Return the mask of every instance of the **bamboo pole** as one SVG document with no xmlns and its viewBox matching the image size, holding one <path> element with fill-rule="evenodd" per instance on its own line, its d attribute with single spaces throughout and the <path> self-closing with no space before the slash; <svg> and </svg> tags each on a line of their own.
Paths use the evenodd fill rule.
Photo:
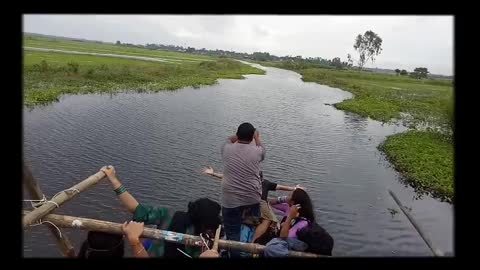
<svg viewBox="0 0 480 270">
<path fill-rule="evenodd" d="M 423 231 L 419 224 L 415 221 L 412 215 L 405 208 L 396 195 L 390 190 L 388 190 L 390 195 L 391 195 L 404 214 L 406 215 L 408 219 L 425 242 L 435 256 L 444 256 L 443 252 L 438 249 L 434 248 L 432 243 L 430 240 Z"/>
<path fill-rule="evenodd" d="M 84 230 L 105 232 L 115 234 L 123 234 L 122 228 L 122 224 L 100 220 L 53 214 L 48 214 L 42 218 L 42 220 L 49 221 L 60 227 L 67 228 L 74 228 Z M 147 238 L 157 240 L 164 240 L 168 242 L 173 242 L 193 246 L 204 246 L 200 237 L 191 235 L 168 231 L 149 228 L 145 228 L 141 236 L 143 238 Z M 262 253 L 266 247 L 258 244 L 238 242 L 220 239 L 217 245 L 221 248 L 234 250 L 251 253 Z M 289 257 L 303 257 L 312 258 L 329 257 L 311 253 L 295 251 L 289 251 Z M 27 215 L 32 212 L 24 210 L 22 214 Z"/>
<path fill-rule="evenodd" d="M 74 248 L 69 239 L 65 233 L 60 234 L 54 226 L 48 223 L 44 223 L 48 228 L 52 234 L 61 252 L 65 257 L 69 257 L 73 258 L 76 257 Z M 23 183 L 30 196 L 34 200 L 39 200 L 43 199 L 43 193 L 40 188 L 36 180 L 33 176 L 31 172 L 27 167 L 28 166 L 23 165 Z"/>
<path fill-rule="evenodd" d="M 72 187 L 71 188 L 60 193 L 55 197 L 50 200 L 54 203 L 45 203 L 39 207 L 35 209 L 28 214 L 23 217 L 23 226 L 24 228 L 33 223 L 37 221 L 55 209 L 56 207 L 61 205 L 75 197 L 79 193 L 86 190 L 93 185 L 97 183 L 105 177 L 105 173 L 101 171 L 98 172 Z"/>
</svg>

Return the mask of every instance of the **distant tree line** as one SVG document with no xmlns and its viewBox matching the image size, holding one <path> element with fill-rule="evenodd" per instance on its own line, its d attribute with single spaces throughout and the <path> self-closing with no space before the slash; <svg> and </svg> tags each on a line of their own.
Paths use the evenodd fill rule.
<svg viewBox="0 0 480 270">
<path fill-rule="evenodd" d="M 345 68 L 352 67 L 353 63 L 350 57 L 348 61 L 343 61 L 338 57 L 333 58 L 331 60 L 319 57 L 312 57 L 304 58 L 300 55 L 294 56 L 289 55 L 285 56 L 278 56 L 265 52 L 260 52 L 246 53 L 224 50 L 210 50 L 203 48 L 199 49 L 192 47 L 187 47 L 172 45 L 154 44 L 138 45 L 127 43 L 121 43 L 120 41 L 116 41 L 116 45 L 120 46 L 144 48 L 154 50 L 160 50 L 189 53 L 194 54 L 211 56 L 232 58 L 244 60 L 263 61 L 276 61 L 296 63 L 313 64 L 335 68 Z"/>
<path fill-rule="evenodd" d="M 429 73 L 428 69 L 424 67 L 416 67 L 413 72 L 410 73 L 410 76 L 413 78 L 419 79 L 426 78 L 428 77 L 428 73 Z"/>
<path fill-rule="evenodd" d="M 408 73 L 405 69 L 401 70 L 397 68 L 395 71 L 397 75 L 401 75 L 405 76 L 408 75 L 413 78 L 417 79 L 421 79 L 428 78 L 428 73 L 430 73 L 427 68 L 423 67 L 416 67 L 413 72 Z"/>
<path fill-rule="evenodd" d="M 173 45 L 155 44 L 151 44 L 147 43 L 146 45 L 126 43 L 121 43 L 121 41 L 115 41 L 117 46 L 144 48 L 152 50 L 159 50 L 190 53 L 194 54 L 221 57 L 225 57 L 243 60 L 264 61 L 277 61 L 291 63 L 298 67 L 305 67 L 319 66 L 331 68 L 344 69 L 352 68 L 354 61 L 351 55 L 347 53 L 347 61 L 342 61 L 340 57 L 336 57 L 332 59 L 327 59 L 320 57 L 312 57 L 304 58 L 300 55 L 294 56 L 289 55 L 285 56 L 278 56 L 265 52 L 260 52 L 246 53 L 224 50 L 210 50 L 203 48 L 199 49 L 192 47 L 186 47 Z M 382 40 L 377 34 L 372 31 L 368 31 L 363 35 L 358 35 L 354 44 L 354 49 L 359 52 L 358 66 L 361 70 L 365 63 L 369 61 L 375 62 L 375 56 L 380 54 L 381 50 Z M 404 69 L 395 69 L 396 75 L 408 76 L 418 79 L 427 78 L 429 73 L 427 68 L 419 67 L 414 69 L 414 71 L 409 73 Z"/>
<path fill-rule="evenodd" d="M 398 75 L 402 75 L 403 76 L 408 75 L 408 73 L 405 69 L 399 70 L 401 69 L 395 69 L 395 71 L 397 75 L 398 77 Z"/>
</svg>

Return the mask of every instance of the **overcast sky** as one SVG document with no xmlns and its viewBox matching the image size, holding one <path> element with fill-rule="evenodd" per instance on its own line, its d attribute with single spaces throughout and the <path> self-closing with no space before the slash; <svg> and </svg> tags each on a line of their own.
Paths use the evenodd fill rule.
<svg viewBox="0 0 480 270">
<path fill-rule="evenodd" d="M 383 50 L 374 64 L 366 65 L 372 67 L 413 70 L 415 67 L 426 66 L 432 73 L 448 75 L 453 75 L 453 16 L 280 16 L 276 15 L 260 16 L 241 15 L 243 16 L 156 15 L 24 15 L 24 31 L 29 32 L 114 42 L 118 39 L 122 42 L 139 44 L 152 43 L 169 44 L 199 48 L 231 50 L 242 52 L 264 51 L 280 56 L 290 55 L 294 56 L 332 58 L 339 57 L 345 62 L 347 53 L 351 53 L 355 60 L 358 56 L 352 47 L 357 34 L 370 30 L 376 32 L 383 40 Z"/>
</svg>

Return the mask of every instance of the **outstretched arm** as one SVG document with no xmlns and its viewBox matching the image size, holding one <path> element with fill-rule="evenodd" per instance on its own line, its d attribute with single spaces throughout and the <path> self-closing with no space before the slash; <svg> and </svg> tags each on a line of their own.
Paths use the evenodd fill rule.
<svg viewBox="0 0 480 270">
<path fill-rule="evenodd" d="M 115 168 L 111 165 L 108 166 L 105 166 L 100 169 L 102 171 L 106 174 L 108 178 L 111 183 L 113 188 L 117 194 L 120 200 L 129 212 L 134 213 L 135 210 L 139 204 L 137 200 L 125 189 L 119 180 L 116 176 Z"/>
<path fill-rule="evenodd" d="M 205 174 L 213 176 L 220 179 L 223 179 L 223 175 L 222 173 L 214 172 L 213 168 L 211 167 L 207 167 L 202 170 L 202 173 Z"/>
<path fill-rule="evenodd" d="M 255 130 L 254 135 L 254 139 L 257 146 L 260 146 L 261 144 L 260 133 L 257 131 L 259 130 Z"/>
<path fill-rule="evenodd" d="M 274 205 L 285 203 L 288 203 L 290 199 L 290 196 L 281 196 L 271 198 L 273 197 L 268 198 L 268 203 L 273 206 Z"/>
<path fill-rule="evenodd" d="M 263 161 L 265 157 L 266 151 L 264 145 L 261 143 L 260 134 L 257 129 L 256 131 L 255 129 L 254 138 L 255 142 L 258 147 L 260 147 L 261 151 L 261 154 L 260 161 Z"/>
<path fill-rule="evenodd" d="M 290 186 L 286 186 L 280 185 L 277 184 L 276 190 L 291 191 L 293 191 L 298 188 L 303 189 L 305 189 L 299 185 L 297 185 L 294 187 Z"/>
</svg>

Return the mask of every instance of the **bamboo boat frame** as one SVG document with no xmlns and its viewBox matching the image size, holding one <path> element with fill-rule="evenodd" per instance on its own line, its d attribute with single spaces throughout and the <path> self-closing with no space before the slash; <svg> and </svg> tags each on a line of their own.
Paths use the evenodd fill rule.
<svg viewBox="0 0 480 270">
<path fill-rule="evenodd" d="M 57 228 L 55 226 L 63 228 L 70 228 L 93 231 L 97 231 L 123 235 L 122 224 L 107 221 L 71 216 L 52 214 L 54 210 L 69 201 L 82 192 L 105 179 L 106 176 L 101 170 L 70 188 L 57 193 L 51 200 L 46 200 L 45 196 L 42 192 L 38 183 L 28 168 L 24 164 L 23 169 L 23 184 L 33 200 L 43 201 L 41 205 L 31 211 L 23 210 L 23 229 L 29 229 L 38 223 L 36 222 L 44 223 L 49 229 L 56 242 L 59 249 L 63 256 L 71 258 L 75 258 L 75 251 L 68 237 Z M 203 246 L 201 238 L 197 236 L 163 230 L 149 228 L 145 228 L 142 234 L 142 238 L 161 240 L 193 246 Z M 263 253 L 265 246 L 252 243 L 248 243 L 219 239 L 217 241 L 219 231 L 217 230 L 216 235 L 215 248 L 220 248 L 256 254 Z M 433 247 L 432 241 L 428 238 L 419 225 L 405 208 L 395 194 L 390 190 L 388 191 L 402 211 L 407 217 L 417 231 L 435 256 L 444 256 L 443 252 Z M 297 251 L 289 251 L 289 257 L 320 258 L 329 257 L 329 256 Z"/>
<path fill-rule="evenodd" d="M 54 210 L 72 199 L 76 196 L 99 182 L 107 176 L 101 170 L 72 187 L 60 192 L 49 201 L 45 201 L 42 205 L 30 211 L 23 209 L 23 226 L 24 230 L 29 229 L 38 222 L 48 224 L 51 231 L 63 256 L 68 257 L 75 257 L 75 252 L 67 236 L 59 229 L 55 228 L 52 224 L 61 228 L 70 228 L 83 230 L 96 231 L 123 235 L 122 224 L 101 220 L 70 216 L 65 215 L 51 214 Z M 203 246 L 201 238 L 197 236 L 175 232 L 150 228 L 145 228 L 141 236 L 143 238 L 179 243 L 191 246 Z M 247 243 L 220 239 L 217 242 L 218 248 L 238 251 L 256 254 L 263 253 L 265 246 L 252 243 Z M 32 198 L 40 200 L 43 195 L 36 180 L 35 180 L 26 166 L 23 166 L 23 182 L 30 194 Z M 289 251 L 289 257 L 318 258 L 329 257 L 329 256 L 297 251 Z"/>
</svg>

